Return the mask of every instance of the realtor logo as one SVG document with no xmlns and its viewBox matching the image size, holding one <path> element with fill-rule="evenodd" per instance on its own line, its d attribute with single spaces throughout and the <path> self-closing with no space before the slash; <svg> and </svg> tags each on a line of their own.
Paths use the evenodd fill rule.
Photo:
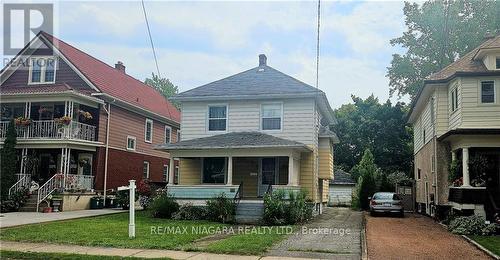
<svg viewBox="0 0 500 260">
<path fill-rule="evenodd" d="M 46 3 L 42 4 L 7 4 L 3 4 L 3 47 L 4 55 L 15 55 L 19 52 L 35 37 L 37 33 L 43 30 L 49 34 L 53 34 L 53 4 Z"/>
</svg>

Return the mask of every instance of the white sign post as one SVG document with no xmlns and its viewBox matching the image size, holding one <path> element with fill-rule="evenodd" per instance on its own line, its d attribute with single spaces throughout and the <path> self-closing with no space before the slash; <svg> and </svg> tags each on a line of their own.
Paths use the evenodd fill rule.
<svg viewBox="0 0 500 260">
<path fill-rule="evenodd" d="M 134 238 L 135 236 L 135 188 L 136 190 L 135 180 L 129 180 L 129 186 L 124 186 L 118 187 L 118 190 L 129 190 L 129 238 Z"/>
</svg>

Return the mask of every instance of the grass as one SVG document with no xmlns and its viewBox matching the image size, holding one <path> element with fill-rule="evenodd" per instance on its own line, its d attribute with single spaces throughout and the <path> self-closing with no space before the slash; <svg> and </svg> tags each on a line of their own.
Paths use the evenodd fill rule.
<svg viewBox="0 0 500 260">
<path fill-rule="evenodd" d="M 42 260 L 50 259 L 65 260 L 110 260 L 129 259 L 133 260 L 138 259 L 145 259 L 143 258 L 128 257 L 112 256 L 105 256 L 85 255 L 79 254 L 57 253 L 53 253 L 31 252 L 23 252 L 2 250 L 0 253 L 0 259 L 19 259 Z M 167 258 L 153 258 L 156 259 L 169 259 Z"/>
<path fill-rule="evenodd" d="M 471 236 L 471 240 L 472 239 L 495 254 L 500 257 L 500 236 Z"/>
<path fill-rule="evenodd" d="M 234 234 L 213 241 L 203 246 L 198 246 L 196 241 L 213 233 L 215 231 L 231 227 L 227 225 L 205 221 L 183 221 L 151 218 L 147 212 L 139 211 L 136 215 L 136 239 L 128 239 L 128 217 L 127 213 L 62 221 L 29 225 L 4 229 L 0 230 L 0 240 L 31 242 L 39 242 L 93 246 L 125 248 L 163 249 L 176 250 L 201 251 L 215 253 L 251 255 L 260 255 L 274 244 L 282 240 L 287 235 L 275 227 L 262 234 L 247 232 L 240 232 L 235 228 Z M 172 228 L 169 233 L 166 228 Z M 161 231 L 158 227 L 162 227 Z"/>
</svg>

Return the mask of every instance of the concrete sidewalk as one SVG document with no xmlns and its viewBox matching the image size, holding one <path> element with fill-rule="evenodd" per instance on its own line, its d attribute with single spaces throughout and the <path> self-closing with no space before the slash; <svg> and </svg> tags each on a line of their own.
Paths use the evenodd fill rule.
<svg viewBox="0 0 500 260">
<path fill-rule="evenodd" d="M 55 221 L 72 219 L 88 217 L 112 214 L 124 212 L 128 212 L 127 210 L 115 209 L 99 209 L 97 210 L 85 210 L 73 211 L 57 212 L 49 213 L 27 212 L 15 212 L 5 213 L 1 214 L 0 221 L 0 228 L 10 227 L 24 225 L 28 224 L 32 224 Z"/>
<path fill-rule="evenodd" d="M 3 250 L 27 252 L 61 253 L 67 253 L 87 255 L 106 256 L 132 257 L 145 258 L 160 258 L 183 259 L 197 260 L 214 259 L 216 260 L 221 259 L 252 260 L 262 259 L 269 260 L 275 260 L 286 259 L 283 257 L 272 257 L 250 256 L 231 255 L 215 254 L 199 252 L 189 252 L 169 250 L 147 249 L 137 249 L 115 248 L 94 247 L 41 243 L 30 243 L 6 241 L 0 241 L 0 249 Z"/>
</svg>

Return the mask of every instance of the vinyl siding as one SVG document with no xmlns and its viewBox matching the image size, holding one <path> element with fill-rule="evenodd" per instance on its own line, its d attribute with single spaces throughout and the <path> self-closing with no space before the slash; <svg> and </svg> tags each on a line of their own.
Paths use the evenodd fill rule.
<svg viewBox="0 0 500 260">
<path fill-rule="evenodd" d="M 417 153 L 425 144 L 431 140 L 434 135 L 434 130 L 436 119 L 436 103 L 437 98 L 436 98 L 435 91 L 428 99 L 424 108 L 422 112 L 417 119 L 414 125 L 414 153 Z M 434 123 L 431 117 L 433 117 L 432 113 L 434 113 Z M 424 129 L 425 131 L 425 141 L 424 138 Z"/>
<path fill-rule="evenodd" d="M 207 117 L 209 104 L 228 104 L 228 123 L 227 132 L 252 131 L 260 131 L 260 111 L 262 103 L 277 102 L 283 102 L 283 129 L 280 131 L 261 131 L 279 137 L 300 142 L 311 145 L 315 143 L 314 126 L 314 99 L 287 99 L 285 100 L 265 101 L 247 101 L 211 102 L 183 102 L 182 106 L 181 127 L 183 140 L 199 138 L 217 134 L 221 134 L 221 132 L 207 132 Z"/>
<path fill-rule="evenodd" d="M 179 184 L 182 185 L 194 185 L 201 184 L 201 160 L 200 158 L 190 159 L 184 158 L 180 158 L 179 175 Z"/>
<path fill-rule="evenodd" d="M 460 128 L 500 128 L 500 77 L 483 77 L 479 78 L 464 78 L 461 80 L 462 84 L 462 118 Z M 485 104 L 481 103 L 481 81 L 485 81 L 487 80 L 491 80 L 495 82 L 495 103 Z"/>
<path fill-rule="evenodd" d="M 321 138 L 319 142 L 319 169 L 318 174 L 319 172 L 319 178 L 324 179 L 331 179 L 334 177 L 333 174 L 333 149 L 330 141 L 329 138 Z"/>
<path fill-rule="evenodd" d="M 448 92 L 446 86 L 438 86 L 435 91 L 435 100 L 436 122 L 436 134 L 438 137 L 447 132 L 449 124 L 449 109 Z"/>
<path fill-rule="evenodd" d="M 316 202 L 317 202 L 317 192 L 318 182 L 317 178 L 314 178 L 313 170 L 314 168 L 315 157 L 314 153 L 302 153 L 301 157 L 300 168 L 300 185 L 307 193 L 309 198 Z"/>
<path fill-rule="evenodd" d="M 463 106 L 462 97 L 462 90 L 461 81 L 458 79 L 451 82 L 448 87 L 448 96 L 450 97 L 448 100 L 449 122 L 448 130 L 452 130 L 457 128 L 460 126 L 462 117 L 462 104 Z M 456 88 L 458 88 L 458 108 L 454 111 L 452 111 L 451 92 Z"/>
<path fill-rule="evenodd" d="M 329 181 L 327 180 L 320 180 L 322 183 L 322 201 L 320 202 L 328 202 L 329 198 Z"/>
<path fill-rule="evenodd" d="M 354 185 L 330 185 L 329 194 L 329 205 L 336 206 L 340 206 L 351 205 L 352 199 L 352 194 Z"/>
</svg>

